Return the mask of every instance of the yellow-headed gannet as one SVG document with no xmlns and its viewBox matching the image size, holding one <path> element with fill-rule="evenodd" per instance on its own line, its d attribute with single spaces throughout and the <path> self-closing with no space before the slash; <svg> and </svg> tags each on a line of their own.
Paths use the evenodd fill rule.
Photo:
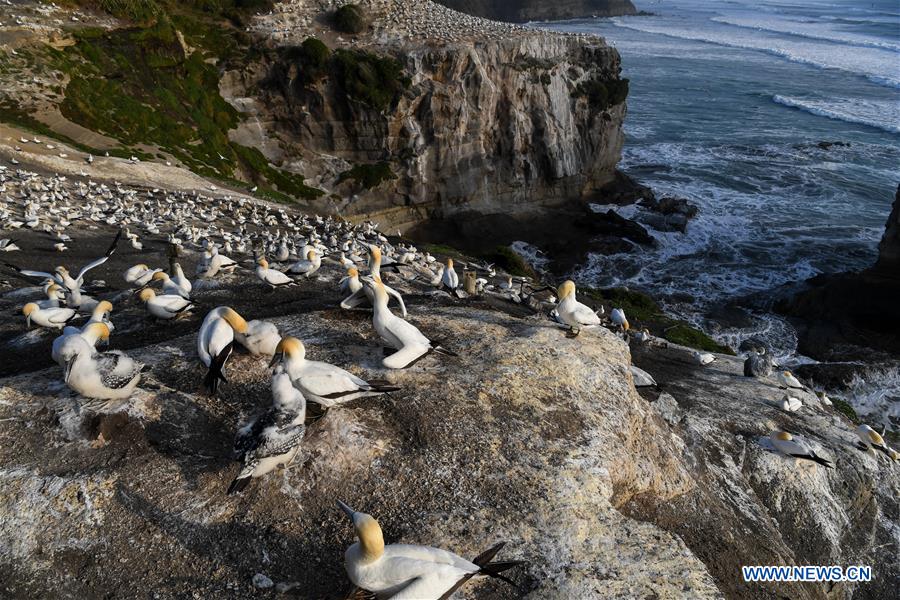
<svg viewBox="0 0 900 600">
<path fill-rule="evenodd" d="M 90 262 L 81 269 L 76 277 L 72 278 L 67 269 L 62 266 L 57 267 L 53 273 L 49 273 L 24 269 L 8 263 L 5 264 L 24 276 L 44 278 L 52 278 L 58 283 L 62 285 L 70 291 L 77 291 L 83 285 L 84 277 L 89 271 L 105 263 L 115 251 L 119 240 L 122 234 L 120 229 L 115 238 L 103 257 Z"/>
<path fill-rule="evenodd" d="M 302 275 L 308 278 L 316 272 L 321 267 L 321 259 L 314 249 L 307 250 L 306 259 L 299 260 L 290 266 L 288 270 L 293 274 Z"/>
<path fill-rule="evenodd" d="M 93 349 L 100 341 L 108 341 L 110 333 L 110 329 L 105 323 L 99 322 L 92 322 L 87 324 L 81 329 L 73 327 L 65 327 L 62 334 L 54 340 L 52 345 L 51 356 L 54 361 L 61 366 L 65 366 L 65 362 L 62 357 L 61 351 L 64 343 L 71 337 L 77 337 L 84 341 L 88 348 Z"/>
<path fill-rule="evenodd" d="M 576 300 L 576 288 L 573 281 L 567 280 L 559 287 L 559 302 L 555 309 L 559 320 L 568 326 L 574 335 L 578 335 L 582 328 L 594 327 L 600 325 L 601 321 L 599 316 L 589 307 Z"/>
<path fill-rule="evenodd" d="M 452 259 L 447 257 L 446 266 L 443 271 L 441 283 L 450 290 L 456 290 L 459 285 L 459 278 L 454 268 Z"/>
<path fill-rule="evenodd" d="M 104 300 L 97 303 L 93 310 L 90 318 L 87 324 L 94 323 L 102 323 L 106 324 L 111 333 L 115 328 L 110 319 L 110 315 L 113 309 L 113 305 L 108 301 Z"/>
<path fill-rule="evenodd" d="M 44 287 L 47 298 L 44 300 L 37 301 L 38 306 L 42 308 L 59 308 L 61 299 L 62 301 L 65 297 L 64 291 L 62 287 L 51 280 L 50 285 Z"/>
<path fill-rule="evenodd" d="M 125 271 L 124 276 L 125 281 L 136 287 L 142 287 L 150 283 L 155 273 L 163 271 L 160 269 L 151 269 L 145 264 L 138 264 Z"/>
<path fill-rule="evenodd" d="M 212 310 L 206 315 L 198 333 L 197 344 L 198 355 L 201 361 L 208 369 L 204 382 L 205 387 L 211 394 L 216 395 L 219 381 L 227 381 L 224 372 L 225 365 L 233 349 L 234 338 L 237 332 L 247 332 L 248 323 L 235 311 L 229 307 L 219 307 Z"/>
<path fill-rule="evenodd" d="M 280 362 L 284 365 L 284 369 L 294 383 L 308 400 L 329 407 L 347 402 L 359 398 L 378 395 L 399 390 L 400 388 L 383 381 L 374 381 L 368 382 L 339 367 L 324 362 L 305 360 L 305 347 L 301 341 L 293 337 L 286 337 L 281 340 L 276 348 L 276 353 L 272 360 L 273 365 Z"/>
<path fill-rule="evenodd" d="M 190 299 L 190 288 L 185 289 L 180 286 L 166 273 L 162 271 L 159 271 L 152 276 L 152 281 L 158 281 L 162 282 L 162 289 L 163 295 L 175 295 L 180 296 L 186 299 Z"/>
<path fill-rule="evenodd" d="M 426 546 L 402 544 L 385 545 L 382 531 L 377 521 L 368 514 L 355 511 L 339 500 L 338 505 L 353 522 L 358 541 L 350 546 L 345 553 L 345 568 L 349 578 L 355 585 L 382 598 L 428 600 L 439 600 L 447 598 L 473 576 L 490 576 L 504 580 L 515 587 L 514 583 L 501 574 L 505 571 L 523 563 L 522 561 L 490 562 L 505 544 L 497 544 L 471 561 L 445 550 Z"/>
<path fill-rule="evenodd" d="M 260 258 L 257 262 L 257 266 L 255 272 L 258 279 L 273 288 L 287 286 L 296 285 L 297 282 L 284 273 L 276 270 L 269 267 L 268 261 L 264 258 Z"/>
<path fill-rule="evenodd" d="M 340 289 L 343 294 L 354 294 L 362 289 L 363 286 L 359 279 L 359 271 L 354 267 L 352 267 L 347 270 L 347 275 L 340 280 Z"/>
<path fill-rule="evenodd" d="M 172 266 L 173 268 L 173 275 L 171 279 L 178 287 L 181 291 L 183 296 L 188 297 L 193 289 L 192 283 L 185 275 L 179 262 L 174 262 Z"/>
<path fill-rule="evenodd" d="M 236 435 L 234 453 L 243 463 L 242 469 L 227 489 L 228 494 L 239 492 L 246 488 L 252 478 L 260 477 L 274 470 L 277 466 L 289 464 L 297 453 L 305 433 L 305 424 L 306 405 L 304 395 L 292 384 L 290 376 L 279 368 L 272 378 L 271 385 L 273 400 L 273 405 L 268 412 L 240 429 Z"/>
<path fill-rule="evenodd" d="M 778 382 L 780 383 L 781 387 L 791 389 L 808 391 L 806 387 L 799 382 L 790 371 L 779 371 L 777 377 Z"/>
<path fill-rule="evenodd" d="M 140 291 L 139 297 L 141 301 L 145 302 L 148 311 L 154 318 L 167 320 L 176 318 L 178 315 L 190 310 L 193 306 L 191 301 L 179 295 L 163 295 L 157 296 L 152 289 L 146 288 Z"/>
<path fill-rule="evenodd" d="M 861 442 L 856 446 L 863 450 L 867 451 L 871 448 L 879 451 L 890 457 L 887 447 L 882 436 L 876 431 L 866 424 L 861 424 L 856 428 L 855 433 Z"/>
<path fill-rule="evenodd" d="M 610 314 L 610 320 L 615 326 L 619 327 L 624 331 L 628 332 L 630 325 L 626 317 L 623 309 L 619 308 L 613 308 Z"/>
<path fill-rule="evenodd" d="M 340 306 L 344 309 L 351 309 L 364 304 L 374 306 L 374 293 L 372 287 L 372 283 L 375 277 L 380 278 L 380 273 L 382 257 L 381 250 L 376 246 L 369 246 L 370 253 L 369 266 L 370 271 L 369 275 L 360 279 L 363 284 L 362 288 L 353 293 L 347 298 L 341 302 Z M 391 297 L 396 298 L 401 308 L 401 312 L 404 317 L 408 314 L 401 294 L 392 288 L 382 283 L 387 294 Z"/>
<path fill-rule="evenodd" d="M 143 366 L 120 351 L 97 353 L 77 336 L 70 336 L 64 341 L 60 350 L 60 355 L 65 364 L 64 381 L 71 389 L 88 398 L 109 400 L 127 398 L 135 389 L 140 379 L 140 373 Z"/>
<path fill-rule="evenodd" d="M 373 324 L 375 329 L 386 345 L 398 351 L 384 358 L 383 364 L 386 368 L 399 369 L 408 367 L 432 351 L 453 356 L 457 355 L 437 344 L 432 345 L 431 341 L 426 337 L 413 325 L 399 317 L 393 315 L 388 307 L 388 295 L 379 277 L 374 277 L 372 281 L 374 300 Z"/>
<path fill-rule="evenodd" d="M 785 455 L 800 459 L 813 461 L 828 468 L 833 468 L 831 462 L 816 455 L 816 453 L 804 444 L 794 439 L 792 435 L 786 432 L 776 430 L 771 433 L 769 437 L 776 450 Z"/>
<path fill-rule="evenodd" d="M 32 322 L 41 327 L 52 329 L 61 329 L 73 320 L 79 315 L 76 310 L 69 308 L 42 308 L 36 303 L 28 303 L 23 307 L 22 312 L 26 318 L 27 327 L 30 328 Z"/>
</svg>

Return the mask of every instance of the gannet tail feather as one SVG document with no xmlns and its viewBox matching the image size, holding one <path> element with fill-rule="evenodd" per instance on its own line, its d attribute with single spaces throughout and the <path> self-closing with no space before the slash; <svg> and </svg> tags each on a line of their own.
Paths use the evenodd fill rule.
<svg viewBox="0 0 900 600">
<path fill-rule="evenodd" d="M 808 455 L 792 454 L 793 457 L 803 459 L 810 460 L 826 467 L 827 468 L 833 468 L 832 464 L 829 461 L 818 456 L 813 453 Z"/>
<path fill-rule="evenodd" d="M 373 380 L 368 382 L 369 390 L 367 391 L 371 391 L 383 393 L 393 392 L 401 390 L 401 387 L 394 385 L 389 382 L 385 380 Z"/>
<path fill-rule="evenodd" d="M 245 475 L 246 474 L 242 471 L 231 483 L 228 488 L 226 493 L 229 495 L 241 492 L 248 486 L 252 479 L 252 477 L 249 473 Z"/>
<path fill-rule="evenodd" d="M 502 572 L 514 567 L 525 563 L 525 561 L 516 561 L 490 562 L 505 545 L 505 542 L 500 542 L 491 547 L 480 554 L 471 561 L 480 567 L 480 571 L 466 575 L 459 580 L 438 599 L 441 600 L 447 600 L 465 583 L 474 576 L 488 576 L 502 580 L 514 587 L 518 589 L 518 585 L 508 578 L 502 575 Z"/>
<path fill-rule="evenodd" d="M 872 444 L 872 447 L 879 451 L 883 453 L 890 458 L 891 457 L 890 453 L 886 447 L 882 445 L 874 444 Z"/>
<path fill-rule="evenodd" d="M 223 373 L 224 366 L 232 352 L 234 342 L 229 342 L 211 362 L 203 383 L 210 395 L 215 396 L 217 392 L 219 381 L 228 383 Z"/>
<path fill-rule="evenodd" d="M 442 342 L 438 341 L 432 341 L 432 350 L 437 353 L 449 356 L 457 357 L 458 355 L 457 353 L 448 349 L 442 345 Z"/>
</svg>

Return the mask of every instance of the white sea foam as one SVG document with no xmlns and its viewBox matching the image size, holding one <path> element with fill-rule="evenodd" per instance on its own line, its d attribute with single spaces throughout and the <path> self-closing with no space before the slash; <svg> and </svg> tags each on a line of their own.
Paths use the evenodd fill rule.
<svg viewBox="0 0 900 600">
<path fill-rule="evenodd" d="M 889 100 L 878 102 L 853 98 L 841 98 L 824 100 L 804 99 L 787 96 L 775 95 L 771 98 L 775 103 L 805 111 L 811 114 L 837 120 L 869 126 L 893 133 L 900 133 L 900 103 L 895 100 Z"/>
<path fill-rule="evenodd" d="M 544 252 L 535 246 L 523 241 L 514 241 L 510 246 L 513 251 L 524 259 L 530 266 L 539 271 L 545 270 L 550 261 Z"/>
<path fill-rule="evenodd" d="M 777 18 L 739 17 L 730 16 L 728 17 L 712 17 L 712 21 L 737 27 L 749 29 L 789 35 L 850 45 L 900 51 L 900 44 L 871 37 L 842 31 L 829 24 L 814 22 L 803 22 L 789 19 Z"/>
<path fill-rule="evenodd" d="M 855 374 L 848 387 L 847 400 L 860 416 L 873 416 L 879 419 L 881 423 L 889 428 L 894 429 L 900 421 L 900 365 L 884 368 L 874 368 L 866 370 L 863 375 Z"/>
</svg>

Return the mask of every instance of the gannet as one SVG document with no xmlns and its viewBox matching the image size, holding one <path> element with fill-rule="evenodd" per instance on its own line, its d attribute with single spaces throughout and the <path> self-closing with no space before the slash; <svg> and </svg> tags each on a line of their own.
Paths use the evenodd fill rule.
<svg viewBox="0 0 900 600">
<path fill-rule="evenodd" d="M 522 561 L 490 562 L 505 544 L 497 544 L 471 561 L 445 550 L 426 546 L 399 544 L 385 545 L 382 531 L 377 521 L 368 514 L 355 511 L 342 501 L 337 501 L 338 506 L 352 520 L 358 540 L 345 551 L 345 568 L 349 578 L 355 585 L 382 598 L 428 600 L 439 600 L 447 598 L 473 576 L 491 576 L 516 585 L 500 573 L 524 563 Z"/>
<path fill-rule="evenodd" d="M 62 329 L 66 325 L 76 318 L 78 314 L 76 310 L 69 308 L 42 308 L 36 303 L 28 303 L 23 307 L 22 312 L 26 319 L 27 328 L 30 328 L 32 321 L 36 324 L 41 327 L 52 329 Z"/>
<path fill-rule="evenodd" d="M 60 349 L 60 356 L 64 362 L 64 382 L 74 391 L 88 398 L 105 400 L 127 398 L 135 389 L 140 379 L 140 373 L 143 366 L 120 351 L 97 353 L 76 336 L 70 336 L 63 343 Z"/>
<path fill-rule="evenodd" d="M 799 398 L 792 396 L 786 393 L 782 398 L 779 404 L 780 408 L 786 412 L 796 412 L 803 407 L 803 403 Z"/>
<path fill-rule="evenodd" d="M 278 287 L 296 285 L 297 282 L 284 273 L 270 268 L 268 262 L 265 258 L 261 258 L 257 261 L 257 265 L 255 272 L 258 279 L 273 288 Z"/>
<path fill-rule="evenodd" d="M 209 312 L 202 323 L 198 334 L 197 343 L 198 355 L 201 361 L 208 369 L 207 373 L 204 379 L 204 385 L 211 394 L 216 395 L 219 381 L 225 381 L 224 367 L 231 353 L 236 332 L 247 332 L 248 323 L 235 311 L 229 307 L 218 307 Z"/>
<path fill-rule="evenodd" d="M 600 325 L 601 321 L 598 315 L 589 307 L 577 301 L 576 296 L 576 288 L 573 281 L 567 280 L 559 287 L 559 302 L 556 308 L 557 315 L 560 321 L 569 326 L 570 329 L 574 335 L 578 335 L 582 328 L 594 327 Z"/>
<path fill-rule="evenodd" d="M 162 271 L 159 271 L 152 276 L 152 281 L 158 281 L 162 282 L 162 291 L 164 295 L 173 295 L 180 296 L 186 299 L 190 299 L 190 288 L 185 289 L 180 286 L 166 273 Z"/>
<path fill-rule="evenodd" d="M 826 406 L 832 406 L 833 403 L 824 390 L 816 393 L 817 397 L 822 404 Z"/>
<path fill-rule="evenodd" d="M 705 352 L 702 353 L 696 350 L 691 352 L 692 358 L 695 363 L 701 366 L 705 366 L 715 361 L 716 359 L 715 355 Z"/>
<path fill-rule="evenodd" d="M 105 323 L 99 322 L 90 322 L 81 329 L 73 327 L 65 327 L 62 334 L 53 341 L 51 352 L 51 357 L 55 362 L 61 366 L 65 366 L 65 362 L 62 357 L 61 352 L 64 343 L 71 337 L 77 336 L 86 344 L 88 348 L 93 349 L 100 341 L 108 341 L 110 334 L 110 329 Z"/>
<path fill-rule="evenodd" d="M 816 453 L 801 442 L 794 440 L 791 434 L 783 431 L 773 431 L 769 437 L 774 447 L 781 453 L 795 458 L 813 461 L 828 468 L 833 468 L 831 462 L 816 455 Z"/>
<path fill-rule="evenodd" d="M 876 431 L 866 424 L 861 424 L 856 428 L 855 433 L 861 442 L 856 446 L 863 450 L 867 451 L 871 448 L 875 449 L 885 454 L 890 457 L 890 454 L 882 436 Z"/>
<path fill-rule="evenodd" d="M 316 272 L 321 267 L 321 259 L 313 248 L 306 253 L 306 259 L 297 261 L 287 269 L 293 274 L 302 275 L 308 278 Z"/>
<path fill-rule="evenodd" d="M 459 278 L 453 266 L 453 261 L 451 258 L 447 258 L 446 263 L 446 267 L 443 272 L 441 281 L 443 285 L 451 290 L 455 290 L 459 285 Z"/>
<path fill-rule="evenodd" d="M 193 306 L 192 302 L 179 295 L 163 295 L 157 296 L 152 289 L 146 288 L 140 291 L 139 297 L 141 301 L 145 302 L 148 312 L 153 316 L 159 319 L 167 320 L 176 318 L 178 315 L 190 310 Z"/>
<path fill-rule="evenodd" d="M 84 277 L 89 271 L 105 263 L 115 251 L 119 240 L 122 234 L 120 229 L 104 256 L 89 263 L 83 267 L 75 278 L 72 278 L 66 268 L 62 266 L 57 267 L 54 273 L 49 273 L 38 271 L 23 269 L 11 264 L 5 263 L 23 276 L 43 278 L 51 278 L 71 291 L 79 289 L 82 284 L 83 286 Z"/>
<path fill-rule="evenodd" d="M 0 239 L 0 252 L 9 252 L 16 251 L 20 250 L 15 241 L 11 239 Z"/>
<path fill-rule="evenodd" d="M 340 282 L 340 289 L 343 294 L 354 294 L 359 291 L 360 291 L 363 286 L 359 279 L 359 271 L 354 267 L 352 267 L 347 270 L 347 274 Z"/>
<path fill-rule="evenodd" d="M 125 281 L 137 287 L 142 287 L 149 284 L 155 274 L 162 271 L 162 269 L 151 269 L 145 264 L 138 264 L 125 271 L 124 277 Z"/>
<path fill-rule="evenodd" d="M 386 344 L 397 351 L 385 358 L 382 363 L 386 368 L 399 369 L 408 367 L 432 351 L 452 356 L 456 354 L 442 347 L 438 344 L 432 345 L 431 341 L 426 337 L 413 325 L 399 317 L 392 314 L 388 307 L 388 295 L 379 277 L 374 277 L 372 283 L 374 298 L 373 324 L 376 331 Z"/>
<path fill-rule="evenodd" d="M 113 309 L 113 305 L 108 301 L 104 300 L 97 303 L 92 312 L 88 324 L 93 323 L 104 323 L 108 328 L 111 333 L 115 328 L 110 319 L 110 315 Z"/>
<path fill-rule="evenodd" d="M 292 383 L 290 376 L 280 368 L 273 376 L 271 382 L 273 405 L 267 413 L 238 430 L 234 446 L 234 452 L 243 463 L 242 469 L 227 489 L 228 494 L 243 491 L 254 477 L 260 477 L 274 470 L 277 466 L 289 464 L 295 457 L 305 433 L 305 424 L 306 404 L 304 396 Z"/>
<path fill-rule="evenodd" d="M 65 296 L 63 288 L 59 285 L 51 281 L 50 285 L 45 286 L 44 290 L 47 297 L 45 300 L 39 300 L 37 303 L 40 308 L 59 308 L 60 302 Z"/>
<path fill-rule="evenodd" d="M 790 371 L 779 371 L 777 378 L 782 387 L 784 388 L 808 391 L 806 387 L 797 380 Z"/>
<path fill-rule="evenodd" d="M 270 322 L 262 320 L 252 320 L 247 323 L 247 327 L 245 332 L 240 332 L 235 329 L 235 337 L 236 341 L 253 355 L 272 357 L 276 352 L 276 348 L 282 337 L 276 325 Z"/>
<path fill-rule="evenodd" d="M 619 308 L 613 308 L 610 314 L 610 319 L 613 324 L 620 328 L 624 331 L 628 332 L 630 325 L 626 317 L 623 309 Z"/>
<path fill-rule="evenodd" d="M 186 277 L 179 262 L 174 262 L 172 266 L 173 270 L 173 275 L 171 279 L 178 287 L 182 291 L 182 295 L 186 297 L 190 296 L 190 294 L 193 288 L 191 281 Z"/>
<path fill-rule="evenodd" d="M 400 388 L 383 381 L 374 381 L 368 382 L 339 367 L 324 362 L 305 360 L 305 347 L 299 339 L 292 337 L 285 337 L 278 344 L 271 364 L 283 363 L 286 372 L 297 387 L 309 401 L 315 402 L 325 407 L 330 407 L 359 398 L 379 395 L 399 390 Z"/>
</svg>

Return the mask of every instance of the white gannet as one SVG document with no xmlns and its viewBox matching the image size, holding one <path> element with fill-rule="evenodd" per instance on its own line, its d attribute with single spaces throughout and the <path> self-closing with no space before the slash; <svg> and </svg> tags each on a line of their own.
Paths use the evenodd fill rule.
<svg viewBox="0 0 900 600">
<path fill-rule="evenodd" d="M 780 453 L 796 458 L 813 461 L 828 468 L 833 468 L 831 462 L 816 455 L 816 453 L 801 442 L 794 440 L 792 435 L 786 432 L 776 430 L 771 433 L 769 437 L 772 444 Z"/>
<path fill-rule="evenodd" d="M 72 278 L 67 269 L 62 266 L 57 267 L 53 273 L 22 269 L 12 264 L 6 263 L 6 265 L 15 270 L 23 276 L 38 277 L 42 279 L 51 278 L 71 291 L 77 291 L 83 283 L 85 275 L 91 270 L 105 263 L 115 251 L 119 240 L 122 234 L 120 229 L 104 256 L 89 263 L 83 267 L 75 278 Z"/>
<path fill-rule="evenodd" d="M 12 239 L 8 239 L 0 239 L 0 252 L 8 252 L 17 251 L 21 249 L 16 245 L 16 241 Z"/>
<path fill-rule="evenodd" d="M 601 321 L 599 316 L 589 307 L 576 300 L 576 288 L 573 281 L 567 280 L 559 287 L 559 302 L 556 309 L 559 320 L 568 325 L 574 336 L 578 335 L 582 328 L 594 327 L 600 325 Z"/>
<path fill-rule="evenodd" d="M 501 574 L 507 570 L 524 563 L 522 561 L 490 562 L 505 544 L 497 544 L 471 561 L 445 550 L 421 545 L 397 544 L 385 545 L 382 531 L 377 521 L 368 514 L 355 511 L 342 501 L 337 501 L 338 506 L 352 520 L 358 540 L 345 551 L 345 569 L 350 580 L 359 588 L 375 594 L 379 598 L 438 600 L 451 597 L 452 593 L 474 576 L 490 576 L 504 580 L 515 587 L 514 583 Z"/>
<path fill-rule="evenodd" d="M 386 368 L 399 369 L 406 368 L 433 351 L 452 356 L 457 355 L 437 344 L 433 344 L 415 326 L 401 318 L 394 315 L 388 307 L 388 295 L 379 277 L 374 277 L 371 284 L 373 288 L 374 300 L 373 324 L 375 329 L 386 345 L 398 351 L 384 358 L 382 363 Z"/>
<path fill-rule="evenodd" d="M 779 407 L 786 412 L 796 412 L 803 407 L 803 403 L 800 399 L 789 394 L 785 394 L 782 398 L 779 404 Z"/>
<path fill-rule="evenodd" d="M 291 274 L 303 275 L 308 278 L 316 272 L 321 267 L 321 259 L 313 248 L 306 252 L 306 259 L 299 260 L 290 266 L 288 270 Z"/>
<path fill-rule="evenodd" d="M 252 320 L 247 323 L 246 331 L 242 332 L 235 330 L 235 340 L 253 355 L 272 357 L 276 352 L 277 346 L 281 339 L 280 333 L 276 325 L 270 322 L 262 320 Z"/>
<path fill-rule="evenodd" d="M 145 264 L 138 264 L 125 271 L 124 276 L 125 281 L 136 287 L 142 287 L 150 283 L 155 273 L 163 271 L 160 269 L 151 269 Z"/>
<path fill-rule="evenodd" d="M 189 296 L 193 288 L 192 282 L 186 277 L 179 262 L 174 262 L 172 266 L 173 268 L 173 275 L 171 279 L 178 287 L 182 292 L 185 297 Z"/>
<path fill-rule="evenodd" d="M 619 308 L 613 308 L 610 314 L 610 319 L 612 323 L 626 332 L 630 329 L 630 325 L 626 317 L 623 309 Z"/>
<path fill-rule="evenodd" d="M 166 273 L 162 271 L 159 271 L 152 276 L 152 281 L 158 281 L 162 282 L 162 289 L 163 295 L 177 295 L 190 300 L 190 288 L 185 289 L 180 286 Z"/>
<path fill-rule="evenodd" d="M 705 352 L 700 352 L 694 349 L 691 354 L 693 361 L 697 364 L 701 366 L 705 366 L 710 364 L 716 360 L 716 356 L 711 353 Z"/>
<path fill-rule="evenodd" d="M 890 457 L 890 454 L 882 436 L 876 431 L 866 424 L 861 424 L 856 428 L 855 433 L 860 441 L 857 445 L 858 448 L 867 451 L 871 448 L 879 451 Z"/>
<path fill-rule="evenodd" d="M 44 289 L 47 298 L 43 300 L 39 300 L 37 303 L 40 308 L 59 308 L 61 299 L 62 301 L 65 297 L 64 289 L 50 279 L 51 283 L 47 286 Z"/>
<path fill-rule="evenodd" d="M 50 307 L 46 308 L 42 308 L 36 303 L 27 303 L 21 311 L 26 318 L 26 324 L 29 329 L 32 322 L 41 327 L 52 329 L 61 329 L 73 320 L 79 315 L 76 310 L 69 308 L 56 308 Z"/>
<path fill-rule="evenodd" d="M 820 391 L 815 393 L 820 402 L 825 406 L 832 406 L 832 402 L 825 391 Z"/>
<path fill-rule="evenodd" d="M 779 371 L 777 377 L 778 382 L 781 384 L 781 387 L 791 389 L 807 391 L 809 390 L 797 380 L 790 371 Z"/>
<path fill-rule="evenodd" d="M 354 294 L 359 291 L 360 291 L 363 286 L 359 279 L 359 271 L 354 267 L 352 267 L 347 270 L 347 275 L 340 280 L 340 289 L 343 294 Z"/>
<path fill-rule="evenodd" d="M 257 266 L 255 272 L 258 279 L 273 288 L 278 287 L 296 285 L 297 282 L 284 273 L 270 268 L 268 262 L 264 257 L 257 260 Z"/>
<path fill-rule="evenodd" d="M 108 301 L 104 300 L 97 303 L 92 312 L 88 324 L 93 323 L 102 323 L 106 324 L 110 332 L 114 331 L 115 328 L 110 319 L 110 315 L 113 309 L 113 305 Z"/>
<path fill-rule="evenodd" d="M 247 332 L 248 324 L 238 313 L 229 307 L 219 307 L 212 310 L 206 315 L 198 333 L 197 344 L 198 355 L 201 361 L 208 369 L 207 373 L 204 379 L 204 386 L 212 395 L 216 395 L 219 381 L 227 382 L 224 372 L 225 365 L 233 349 L 233 343 L 237 332 Z"/>
<path fill-rule="evenodd" d="M 459 285 L 459 278 L 454 268 L 452 259 L 447 257 L 446 266 L 443 272 L 441 282 L 443 285 L 451 290 L 456 290 Z"/>
<path fill-rule="evenodd" d="M 242 469 L 227 489 L 228 494 L 239 492 L 246 488 L 252 478 L 260 477 L 270 472 L 280 465 L 287 465 L 293 460 L 299 449 L 305 433 L 306 402 L 302 393 L 294 387 L 288 374 L 279 368 L 273 376 L 271 382 L 273 405 L 268 412 L 240 429 L 237 434 L 234 446 L 234 453 L 243 463 Z"/>
<path fill-rule="evenodd" d="M 51 357 L 55 362 L 61 366 L 65 366 L 65 362 L 62 357 L 61 353 L 63 345 L 70 337 L 79 337 L 86 344 L 88 348 L 93 349 L 100 341 L 108 341 L 110 333 L 110 329 L 105 323 L 99 322 L 89 322 L 81 329 L 73 327 L 65 327 L 61 335 L 56 338 L 53 342 L 51 352 Z"/>
<path fill-rule="evenodd" d="M 366 302 L 370 305 L 374 305 L 374 292 L 370 285 L 363 285 L 361 289 L 357 291 L 340 303 L 341 308 L 346 309 L 354 308 Z M 369 274 L 361 279 L 362 282 L 371 284 L 372 280 L 376 277 L 380 278 L 380 272 L 382 260 L 382 253 L 379 247 L 373 245 L 369 247 Z M 401 312 L 404 317 L 407 317 L 407 311 L 401 294 L 392 288 L 382 283 L 389 297 L 396 298 L 401 308 Z"/>
<path fill-rule="evenodd" d="M 330 407 L 359 398 L 379 395 L 399 390 L 400 388 L 383 381 L 374 381 L 368 382 L 339 367 L 323 362 L 306 360 L 305 355 L 305 347 L 299 339 L 292 337 L 286 337 L 279 342 L 271 364 L 282 363 L 286 372 L 297 387 L 309 401 L 315 402 L 325 407 Z"/>
<path fill-rule="evenodd" d="M 140 379 L 140 373 L 143 366 L 120 351 L 97 353 L 76 336 L 71 336 L 64 341 L 60 350 L 60 356 L 64 363 L 64 382 L 74 391 L 88 398 L 105 400 L 127 398 L 135 389 Z"/>
<path fill-rule="evenodd" d="M 139 297 L 141 301 L 145 302 L 148 312 L 155 318 L 167 320 L 176 318 L 180 314 L 184 313 L 190 310 L 193 306 L 192 302 L 179 295 L 163 295 L 157 296 L 152 289 L 146 288 L 140 291 Z"/>
</svg>

